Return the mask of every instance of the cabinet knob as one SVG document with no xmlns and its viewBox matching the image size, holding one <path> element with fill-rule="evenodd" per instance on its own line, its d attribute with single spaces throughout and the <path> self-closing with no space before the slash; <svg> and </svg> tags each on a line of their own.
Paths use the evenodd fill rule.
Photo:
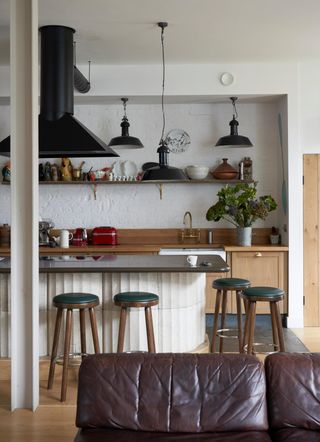
<svg viewBox="0 0 320 442">
<path fill-rule="evenodd" d="M 261 257 L 262 255 L 262 253 L 260 252 L 256 252 L 255 255 L 255 257 Z"/>
</svg>

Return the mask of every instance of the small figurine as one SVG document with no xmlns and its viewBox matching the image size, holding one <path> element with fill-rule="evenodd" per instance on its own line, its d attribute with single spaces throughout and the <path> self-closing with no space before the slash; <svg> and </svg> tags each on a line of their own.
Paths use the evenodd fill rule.
<svg viewBox="0 0 320 442">
<path fill-rule="evenodd" d="M 9 161 L 3 168 L 2 171 L 3 181 L 10 182 L 11 178 L 11 165 Z"/>
<path fill-rule="evenodd" d="M 51 171 L 52 181 L 57 181 L 59 180 L 58 167 L 58 166 L 55 162 L 51 167 Z"/>
<path fill-rule="evenodd" d="M 46 162 L 44 168 L 44 180 L 47 181 L 51 181 L 52 177 L 51 164 L 48 162 Z"/>
<path fill-rule="evenodd" d="M 72 170 L 73 168 L 71 162 L 69 158 L 62 158 L 61 161 L 61 168 L 60 166 L 61 176 L 63 181 L 72 181 Z"/>
</svg>

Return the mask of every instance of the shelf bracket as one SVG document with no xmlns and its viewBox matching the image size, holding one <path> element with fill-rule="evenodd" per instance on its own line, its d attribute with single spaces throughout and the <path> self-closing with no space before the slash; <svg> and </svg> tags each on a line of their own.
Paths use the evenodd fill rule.
<svg viewBox="0 0 320 442">
<path fill-rule="evenodd" d="M 94 198 L 95 202 L 97 198 L 96 199 L 97 191 L 97 184 L 93 184 L 93 189 L 92 187 L 93 191 Z"/>
<path fill-rule="evenodd" d="M 159 192 L 160 200 L 164 199 L 163 198 L 163 183 L 161 183 L 158 185 L 157 186 L 159 190 Z"/>
</svg>

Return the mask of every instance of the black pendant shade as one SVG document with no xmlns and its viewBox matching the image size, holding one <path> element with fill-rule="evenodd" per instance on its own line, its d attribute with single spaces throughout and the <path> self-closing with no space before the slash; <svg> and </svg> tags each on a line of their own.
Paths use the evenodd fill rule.
<svg viewBox="0 0 320 442">
<path fill-rule="evenodd" d="M 161 137 L 159 145 L 157 152 L 159 155 L 159 165 L 148 169 L 144 173 L 141 181 L 162 181 L 187 180 L 187 177 L 181 169 L 174 167 L 170 167 L 168 164 L 168 155 L 170 151 L 164 140 L 165 121 L 164 104 L 164 94 L 165 72 L 164 42 L 164 29 L 168 26 L 168 22 L 159 22 L 158 25 L 161 29 L 162 62 L 163 73 L 162 80 L 162 95 L 161 99 L 162 109 L 163 124 Z"/>
<path fill-rule="evenodd" d="M 144 181 L 172 180 L 187 180 L 187 177 L 181 169 L 174 167 L 170 167 L 168 164 L 168 153 L 170 152 L 164 141 L 162 140 L 158 149 L 156 150 L 159 155 L 159 165 L 148 169 L 145 172 L 142 179 Z"/>
<path fill-rule="evenodd" d="M 248 137 L 242 136 L 238 134 L 238 129 L 239 123 L 236 118 L 238 116 L 235 105 L 235 101 L 237 100 L 237 97 L 230 97 L 234 108 L 234 112 L 233 119 L 229 122 L 230 128 L 230 135 L 222 137 L 217 141 L 216 146 L 221 146 L 240 147 L 244 148 L 253 146 L 251 142 Z"/>
<path fill-rule="evenodd" d="M 112 138 L 107 147 L 124 148 L 142 148 L 144 147 L 142 143 L 139 138 L 133 137 L 129 135 L 129 129 L 130 125 L 126 113 L 126 103 L 128 100 L 128 98 L 120 98 L 123 102 L 124 108 L 124 115 L 120 124 L 121 128 L 121 136 L 119 136 Z"/>
</svg>

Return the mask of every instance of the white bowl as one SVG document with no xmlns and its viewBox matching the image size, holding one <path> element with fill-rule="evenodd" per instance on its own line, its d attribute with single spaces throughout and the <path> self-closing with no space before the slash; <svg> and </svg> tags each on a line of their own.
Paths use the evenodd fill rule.
<svg viewBox="0 0 320 442">
<path fill-rule="evenodd" d="M 199 180 L 205 179 L 208 175 L 209 171 L 209 168 L 205 166 L 203 166 L 191 165 L 186 168 L 186 172 L 190 179 Z"/>
</svg>

